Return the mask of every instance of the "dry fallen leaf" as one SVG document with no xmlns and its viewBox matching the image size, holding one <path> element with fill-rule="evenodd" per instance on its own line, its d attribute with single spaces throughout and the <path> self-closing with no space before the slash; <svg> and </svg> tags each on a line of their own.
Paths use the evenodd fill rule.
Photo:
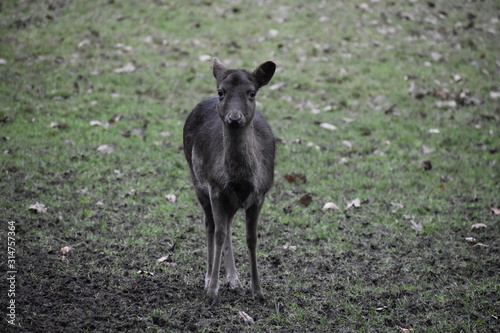
<svg viewBox="0 0 500 333">
<path fill-rule="evenodd" d="M 422 144 L 422 150 L 423 154 L 429 154 L 435 152 L 435 149 L 429 147 L 424 144 L 423 146 Z"/>
<path fill-rule="evenodd" d="M 133 196 L 137 194 L 136 190 L 132 188 L 123 196 L 126 197 Z"/>
<path fill-rule="evenodd" d="M 474 247 L 478 246 L 479 247 L 488 247 L 488 245 L 478 242 L 476 238 L 474 237 L 466 237 L 465 239 L 468 243 L 470 246 Z"/>
<path fill-rule="evenodd" d="M 270 38 L 274 38 L 278 36 L 279 35 L 279 31 L 275 29 L 271 29 L 270 31 L 269 29 L 268 35 Z"/>
<path fill-rule="evenodd" d="M 436 101 L 436 106 L 439 108 L 456 108 L 457 106 L 457 104 L 455 100 L 451 100 L 447 101 Z"/>
<path fill-rule="evenodd" d="M 123 117 L 123 115 L 119 114 L 114 114 L 112 118 L 110 118 L 109 122 L 108 120 L 108 124 L 113 124 L 119 122 Z"/>
<path fill-rule="evenodd" d="M 477 244 L 477 239 L 473 237 L 466 237 L 465 240 L 470 244 L 468 245 L 473 245 Z"/>
<path fill-rule="evenodd" d="M 74 249 L 70 246 L 66 246 L 62 248 L 61 247 L 60 252 L 63 256 L 64 255 L 71 251 L 72 250 Z"/>
<path fill-rule="evenodd" d="M 318 150 L 321 150 L 321 147 L 312 142 L 309 142 L 305 145 L 310 148 L 314 148 Z"/>
<path fill-rule="evenodd" d="M 96 120 L 93 120 L 88 123 L 92 126 L 99 126 L 104 128 L 108 128 L 109 127 L 109 123 L 104 123 L 100 121 Z"/>
<path fill-rule="evenodd" d="M 170 202 L 175 203 L 176 201 L 176 196 L 173 194 L 168 194 L 164 197 Z"/>
<path fill-rule="evenodd" d="M 157 264 L 160 264 L 166 261 L 169 257 L 169 255 L 167 255 L 162 257 L 158 259 L 157 260 Z"/>
<path fill-rule="evenodd" d="M 482 223 L 475 223 L 477 224 L 473 224 L 471 227 L 471 230 L 475 229 L 486 228 L 487 226 L 486 224 Z"/>
<path fill-rule="evenodd" d="M 203 62 L 207 62 L 212 60 L 214 58 L 210 55 L 200 55 L 198 59 L 199 59 L 199 61 Z"/>
<path fill-rule="evenodd" d="M 330 210 L 340 210 L 338 206 L 334 203 L 332 202 L 329 202 L 325 203 L 325 204 L 322 209 L 323 211 Z"/>
<path fill-rule="evenodd" d="M 298 246 L 288 245 L 288 243 L 284 245 L 283 248 L 283 249 L 288 250 L 294 251 L 298 248 L 296 247 Z"/>
<path fill-rule="evenodd" d="M 333 131 L 338 129 L 337 128 L 337 127 L 331 124 L 327 123 L 321 123 L 318 125 L 322 128 Z"/>
<path fill-rule="evenodd" d="M 119 68 L 114 69 L 113 72 L 116 73 L 127 73 L 132 72 L 136 70 L 136 67 L 133 62 L 130 62 Z"/>
<path fill-rule="evenodd" d="M 421 231 L 423 230 L 423 226 L 422 225 L 418 223 L 413 220 L 410 220 L 411 228 L 416 231 Z"/>
<path fill-rule="evenodd" d="M 79 43 L 78 43 L 77 47 L 80 48 L 81 48 L 86 45 L 90 44 L 90 40 L 86 39 L 84 39 L 84 40 Z"/>
<path fill-rule="evenodd" d="M 343 140 L 342 143 L 342 144 L 348 148 L 352 148 L 353 146 L 352 142 L 347 140 Z"/>
<path fill-rule="evenodd" d="M 169 266 L 167 267 L 172 267 L 176 266 L 176 263 L 167 261 L 169 257 L 169 255 L 168 255 L 160 258 L 156 261 L 158 265 Z"/>
<path fill-rule="evenodd" d="M 361 202 L 359 198 L 357 198 L 347 204 L 346 209 L 348 209 L 352 207 L 356 207 L 356 208 L 360 207 L 361 203 Z"/>
<path fill-rule="evenodd" d="M 290 183 L 292 183 L 300 181 L 303 183 L 306 183 L 307 181 L 307 177 L 303 174 L 292 173 L 290 174 L 286 174 L 282 177 Z"/>
<path fill-rule="evenodd" d="M 29 208 L 30 211 L 36 213 L 36 214 L 45 213 L 47 212 L 47 209 L 45 205 L 37 202 L 37 203 L 30 205 Z"/>
<path fill-rule="evenodd" d="M 432 168 L 432 164 L 430 160 L 424 160 L 423 162 L 422 160 L 422 165 L 424 170 L 427 171 L 431 170 Z"/>
<path fill-rule="evenodd" d="M 286 83 L 284 82 L 279 82 L 277 83 L 272 85 L 267 88 L 270 90 L 278 90 L 286 86 Z"/>
<path fill-rule="evenodd" d="M 490 207 L 490 210 L 496 215 L 500 215 L 500 207 Z"/>
<path fill-rule="evenodd" d="M 247 313 L 243 311 L 239 311 L 238 313 L 241 318 L 243 318 L 243 319 L 246 323 L 253 324 L 254 322 L 253 318 L 250 317 Z"/>
<path fill-rule="evenodd" d="M 299 199 L 298 203 L 301 205 L 306 207 L 310 205 L 312 201 L 312 197 L 308 194 L 306 194 Z"/>
<path fill-rule="evenodd" d="M 112 146 L 108 145 L 104 144 L 106 145 L 102 145 L 97 148 L 97 151 L 104 154 L 112 154 L 114 152 L 114 148 Z"/>
<path fill-rule="evenodd" d="M 164 137 L 168 137 L 172 134 L 171 133 L 167 131 L 163 131 L 159 133 L 160 136 Z"/>
<path fill-rule="evenodd" d="M 395 202 L 391 202 L 390 204 L 395 208 L 391 209 L 391 212 L 394 213 L 399 209 L 402 209 L 404 207 L 403 204 Z"/>
</svg>

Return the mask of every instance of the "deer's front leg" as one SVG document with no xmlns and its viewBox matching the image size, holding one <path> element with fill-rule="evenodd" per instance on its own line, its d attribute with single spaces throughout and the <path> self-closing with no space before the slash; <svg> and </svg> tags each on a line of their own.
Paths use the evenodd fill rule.
<svg viewBox="0 0 500 333">
<path fill-rule="evenodd" d="M 226 277 L 228 282 L 231 289 L 242 290 L 242 285 L 238 277 L 237 271 L 236 269 L 233 250 L 232 241 L 232 234 L 231 229 L 232 221 L 229 226 L 225 243 L 224 261 L 226 270 Z"/>
<path fill-rule="evenodd" d="M 230 232 L 230 222 L 237 211 L 229 205 L 225 199 L 211 193 L 211 202 L 215 228 L 214 231 L 214 249 L 212 270 L 209 284 L 207 292 L 208 297 L 212 300 L 212 305 L 216 303 L 219 287 L 219 277 L 222 255 L 228 232 Z"/>
<path fill-rule="evenodd" d="M 215 227 L 213 217 L 210 208 L 210 213 L 205 213 L 206 238 L 207 246 L 207 269 L 205 277 L 205 289 L 209 288 L 210 281 L 213 269 L 214 253 L 214 237 Z"/>
<path fill-rule="evenodd" d="M 257 234 L 258 221 L 262 205 L 263 204 L 255 204 L 246 210 L 246 237 L 250 260 L 251 281 L 252 287 L 252 294 L 255 299 L 264 299 L 259 276 L 256 253 L 257 244 L 257 240 L 258 232 Z"/>
</svg>

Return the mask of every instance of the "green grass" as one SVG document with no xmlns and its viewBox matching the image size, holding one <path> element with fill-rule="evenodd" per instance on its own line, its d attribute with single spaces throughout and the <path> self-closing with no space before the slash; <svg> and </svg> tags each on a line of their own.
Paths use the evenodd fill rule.
<svg viewBox="0 0 500 333">
<path fill-rule="evenodd" d="M 1 221 L 16 221 L 18 254 L 20 284 L 18 325 L 28 330 L 60 331 L 67 325 L 85 331 L 127 330 L 152 331 L 399 331 L 398 326 L 410 326 L 414 332 L 487 332 L 499 330 L 499 218 L 489 208 L 500 205 L 500 105 L 489 93 L 500 91 L 498 2 L 492 1 L 456 3 L 444 1 L 366 2 L 338 1 L 331 3 L 289 1 L 193 1 L 169 1 L 5 1 L 0 8 L 0 75 Z M 268 59 L 279 65 L 271 84 L 259 91 L 258 104 L 278 139 L 275 185 L 264 206 L 260 228 L 259 262 L 268 302 L 260 304 L 222 288 L 220 305 L 207 307 L 203 291 L 205 249 L 201 207 L 197 204 L 182 151 L 182 126 L 190 110 L 202 99 L 215 95 L 214 80 L 206 56 L 220 58 L 228 67 L 252 69 Z M 235 256 L 242 280 L 249 281 L 243 222 L 240 216 L 234 227 Z M 34 214 L 27 208 L 36 201 L 47 205 L 47 214 Z M 290 183 L 282 176 L 294 173 L 306 176 L 307 181 Z M 174 266 L 158 266 L 155 260 L 168 253 Z M 255 325 L 246 325 L 237 313 L 243 310 L 255 319 Z M 488 247 L 469 246 L 464 238 L 472 236 Z M 75 248 L 61 261 L 59 249 L 67 244 Z M 50 301 L 50 309 L 28 300 L 28 296 Z M 124 74 L 113 71 L 133 62 L 135 70 Z M 341 211 L 322 211 L 325 202 L 334 202 Z M 306 208 L 297 203 L 307 193 L 313 199 Z M 440 108 L 439 102 L 454 100 L 457 106 Z M 90 126 L 90 121 L 111 122 L 108 127 Z M 319 123 L 335 124 L 337 130 L 322 129 Z M 362 206 L 344 209 L 356 197 Z M 487 229 L 470 229 L 473 223 L 486 223 Z M 425 172 L 422 161 L 429 160 L 433 168 Z M 105 144 L 113 150 L 108 154 L 97 149 Z M 412 230 L 410 220 L 423 227 L 421 231 Z M 174 204 L 165 198 L 168 193 L 177 196 Z M 140 270 L 152 272 L 153 276 L 136 273 Z M 79 322 L 71 319 L 83 312 Z"/>
</svg>

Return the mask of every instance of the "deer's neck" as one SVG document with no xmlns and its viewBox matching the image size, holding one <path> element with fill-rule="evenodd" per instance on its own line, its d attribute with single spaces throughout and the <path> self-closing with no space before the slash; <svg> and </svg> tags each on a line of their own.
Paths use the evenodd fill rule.
<svg viewBox="0 0 500 333">
<path fill-rule="evenodd" d="M 251 180 L 249 178 L 254 172 L 257 165 L 255 148 L 256 142 L 253 126 L 251 124 L 242 128 L 230 128 L 224 125 L 224 163 L 226 170 L 232 181 L 243 180 Z"/>
</svg>

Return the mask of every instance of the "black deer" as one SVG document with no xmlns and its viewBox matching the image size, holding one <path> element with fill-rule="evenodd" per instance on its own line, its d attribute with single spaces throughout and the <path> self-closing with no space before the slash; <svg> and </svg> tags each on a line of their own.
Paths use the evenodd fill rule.
<svg viewBox="0 0 500 333">
<path fill-rule="evenodd" d="M 232 242 L 231 227 L 234 216 L 239 209 L 246 209 L 246 240 L 250 258 L 251 288 L 254 299 L 264 299 L 259 277 L 256 255 L 258 219 L 265 197 L 273 182 L 275 157 L 275 142 L 271 129 L 256 107 L 256 95 L 259 89 L 269 83 L 275 72 L 276 64 L 270 61 L 263 63 L 252 72 L 241 70 L 227 69 L 216 57 L 213 61 L 213 74 L 216 80 L 218 97 L 210 98 L 199 103 L 192 111 L 185 122 L 183 134 L 184 153 L 189 166 L 192 179 L 197 197 L 205 213 L 206 237 L 208 252 L 205 286 L 209 298 L 215 305 L 219 288 L 219 274 L 223 249 L 226 274 L 231 289 L 243 289 L 235 266 Z"/>
</svg>

